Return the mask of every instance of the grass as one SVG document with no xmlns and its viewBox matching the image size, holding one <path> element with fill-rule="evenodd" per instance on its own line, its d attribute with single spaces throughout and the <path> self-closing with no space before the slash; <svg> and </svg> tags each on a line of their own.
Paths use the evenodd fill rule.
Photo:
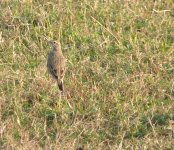
<svg viewBox="0 0 174 150">
<path fill-rule="evenodd" d="M 0 107 L 0 149 L 75 149 L 81 146 L 87 149 L 162 149 L 170 150 L 174 149 L 174 54 L 174 0 L 158 1 L 137 0 L 129 1 L 105 1 L 93 0 L 72 1 L 40 0 L 36 1 L 28 0 L 0 0 L 0 73 L 1 83 L 0 90 L 1 94 Z M 69 97 L 60 99 L 57 95 L 57 88 L 47 72 L 46 66 L 47 56 L 49 49 L 49 44 L 43 39 L 43 35 L 51 39 L 59 39 L 62 44 L 62 49 L 64 54 L 68 60 L 68 67 L 65 78 L 65 84 Z"/>
</svg>

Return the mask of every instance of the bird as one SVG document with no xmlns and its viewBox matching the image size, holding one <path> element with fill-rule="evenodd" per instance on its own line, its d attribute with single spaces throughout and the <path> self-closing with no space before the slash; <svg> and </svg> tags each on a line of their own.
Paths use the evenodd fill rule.
<svg viewBox="0 0 174 150">
<path fill-rule="evenodd" d="M 48 55 L 47 66 L 48 71 L 57 82 L 58 87 L 61 92 L 63 93 L 64 91 L 64 86 L 63 81 L 66 69 L 66 60 L 63 54 L 61 49 L 61 45 L 60 42 L 54 40 L 50 40 L 48 43 L 50 44 L 51 48 L 51 49 Z"/>
</svg>

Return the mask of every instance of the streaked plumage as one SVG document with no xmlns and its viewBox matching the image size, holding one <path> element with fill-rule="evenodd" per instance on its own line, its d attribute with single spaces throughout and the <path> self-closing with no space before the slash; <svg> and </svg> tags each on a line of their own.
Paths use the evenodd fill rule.
<svg viewBox="0 0 174 150">
<path fill-rule="evenodd" d="M 52 78 L 56 79 L 58 86 L 61 92 L 62 91 L 63 93 L 64 89 L 63 80 L 65 72 L 65 66 L 66 60 L 62 53 L 60 43 L 59 43 L 55 41 L 49 41 L 49 42 L 51 46 L 51 50 L 48 56 L 47 66 L 49 73 L 54 77 Z"/>
</svg>

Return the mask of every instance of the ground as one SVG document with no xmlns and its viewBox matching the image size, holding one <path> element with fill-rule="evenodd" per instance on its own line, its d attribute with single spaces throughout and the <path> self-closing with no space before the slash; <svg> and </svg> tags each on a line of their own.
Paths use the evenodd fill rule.
<svg viewBox="0 0 174 150">
<path fill-rule="evenodd" d="M 76 149 L 101 150 L 110 149 L 114 150 L 119 149 L 151 149 L 170 150 L 174 149 L 174 0 L 157 0 L 153 1 L 145 0 L 80 0 L 36 0 L 0 0 L 0 93 L 0 149 L 49 149 L 72 150 Z M 54 81 L 48 73 L 46 67 L 47 55 L 50 48 L 45 38 L 60 40 L 63 53 L 67 59 L 67 71 L 65 77 L 65 83 L 66 93 L 65 97 L 60 97 Z"/>
</svg>

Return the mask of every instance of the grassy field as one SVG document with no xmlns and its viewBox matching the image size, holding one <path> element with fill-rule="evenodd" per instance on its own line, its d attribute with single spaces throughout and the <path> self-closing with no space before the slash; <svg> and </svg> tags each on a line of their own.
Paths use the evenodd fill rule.
<svg viewBox="0 0 174 150">
<path fill-rule="evenodd" d="M 46 149 L 69 150 L 81 149 L 96 150 L 108 150 L 126 149 L 149 150 L 153 149 L 160 150 L 174 150 L 174 0 L 114 0 L 47 0 L 0 0 L 0 7 L 0 118 L 0 149 Z M 63 52 L 68 61 L 68 67 L 65 78 L 65 86 L 68 96 L 63 98 L 59 98 L 57 87 L 47 71 L 46 65 L 47 57 L 50 47 L 43 37 L 60 40 Z"/>
</svg>

